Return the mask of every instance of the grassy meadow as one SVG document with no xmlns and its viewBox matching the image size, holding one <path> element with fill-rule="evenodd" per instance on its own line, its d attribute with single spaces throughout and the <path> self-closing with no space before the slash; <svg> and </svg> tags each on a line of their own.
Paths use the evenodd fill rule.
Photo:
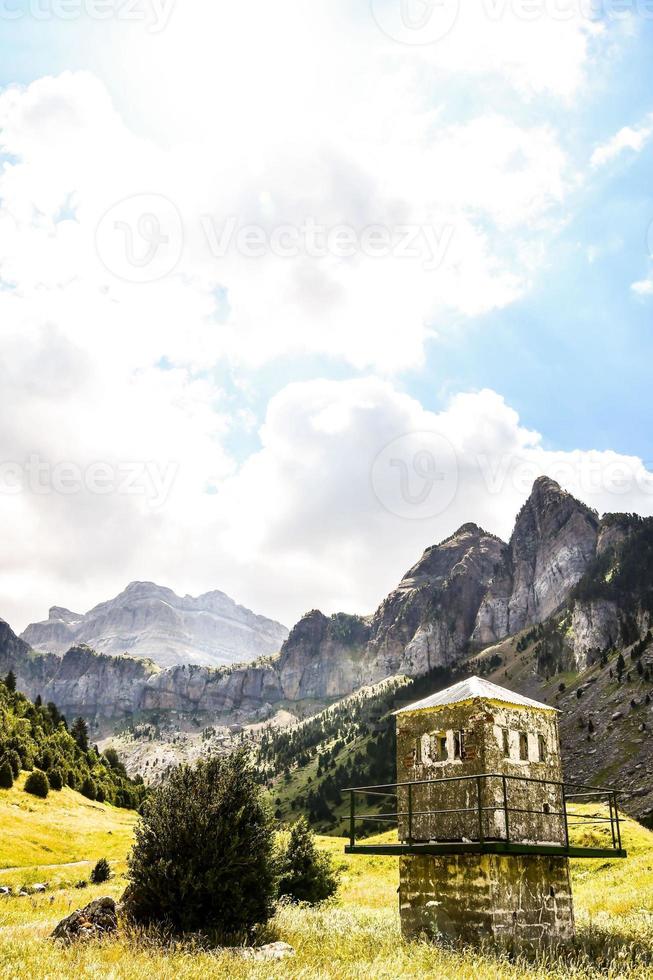
<svg viewBox="0 0 653 980">
<path fill-rule="evenodd" d="M 514 960 L 496 952 L 401 941 L 397 908 L 397 860 L 389 857 L 345 857 L 341 838 L 323 837 L 320 842 L 342 868 L 337 899 L 322 908 L 282 907 L 267 928 L 263 941 L 282 940 L 294 946 L 297 956 L 278 962 L 249 962 L 233 952 L 204 950 L 191 940 L 166 948 L 150 937 L 122 930 L 119 938 L 62 948 L 47 937 L 61 917 L 101 895 L 120 896 L 125 884 L 123 876 L 135 815 L 104 804 L 92 803 L 68 788 L 41 801 L 21 791 L 21 781 L 11 790 L 0 790 L 0 882 L 15 888 L 37 882 L 48 884 L 46 893 L 25 897 L 0 898 L 0 978 L 79 978 L 141 980 L 216 977 L 233 978 L 367 980 L 432 977 L 436 980 L 525 980 L 529 978 L 647 978 L 653 977 L 653 834 L 625 818 L 622 833 L 630 854 L 628 861 L 589 860 L 572 862 L 578 935 L 575 947 L 534 961 Z M 76 889 L 75 882 L 87 878 L 93 863 L 101 856 L 108 856 L 117 875 L 107 884 Z"/>
</svg>

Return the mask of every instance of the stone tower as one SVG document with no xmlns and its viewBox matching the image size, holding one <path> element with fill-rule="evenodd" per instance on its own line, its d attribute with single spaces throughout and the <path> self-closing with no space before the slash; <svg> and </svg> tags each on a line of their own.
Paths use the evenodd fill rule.
<svg viewBox="0 0 653 980">
<path fill-rule="evenodd" d="M 397 712 L 397 776 L 400 843 L 444 845 L 446 853 L 404 853 L 400 858 L 400 907 L 402 930 L 407 938 L 438 933 L 469 940 L 489 938 L 544 945 L 573 938 L 574 924 L 568 855 L 558 853 L 568 846 L 562 770 L 556 710 L 474 676 Z M 493 841 L 505 851 L 492 854 Z"/>
</svg>

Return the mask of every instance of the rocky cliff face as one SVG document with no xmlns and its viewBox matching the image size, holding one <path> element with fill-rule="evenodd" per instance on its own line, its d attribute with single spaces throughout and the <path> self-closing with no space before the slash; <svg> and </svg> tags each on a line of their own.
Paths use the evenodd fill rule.
<svg viewBox="0 0 653 980">
<path fill-rule="evenodd" d="M 97 654 L 78 642 L 62 657 L 36 655 L 6 627 L 0 634 L 0 671 L 13 666 L 26 693 L 57 702 L 65 712 L 121 719 L 143 712 L 170 711 L 217 720 L 264 717 L 279 706 L 295 706 L 300 711 L 344 697 L 360 687 L 399 674 L 417 677 L 436 667 L 452 665 L 466 655 L 549 618 L 558 610 L 564 626 L 549 660 L 564 656 L 565 668 L 583 670 L 609 645 L 633 641 L 648 628 L 653 608 L 639 586 L 653 587 L 653 563 L 640 569 L 640 556 L 653 546 L 640 543 L 648 524 L 628 515 L 609 515 L 600 522 L 596 514 L 548 479 L 541 478 L 519 514 L 511 540 L 507 544 L 473 524 L 466 524 L 442 543 L 429 547 L 370 618 L 338 614 L 328 617 L 314 609 L 296 624 L 278 654 L 249 664 L 215 668 L 201 664 L 174 666 L 164 671 L 145 661 Z M 172 610 L 157 618 L 157 631 L 167 619 L 178 629 L 180 609 L 190 617 L 180 621 L 195 624 L 209 611 L 209 633 L 226 608 L 233 611 L 233 603 L 221 594 L 186 601 L 154 586 L 138 585 L 81 618 L 66 610 L 54 610 L 52 622 L 79 635 L 82 622 L 111 647 L 117 637 L 144 636 L 142 625 L 150 620 L 151 604 L 168 603 Z M 117 620 L 123 623 L 122 631 L 110 632 Z"/>
<path fill-rule="evenodd" d="M 556 482 L 542 476 L 535 482 L 531 495 L 519 514 L 503 562 L 481 606 L 471 639 L 480 646 L 490 644 L 543 620 L 564 602 L 570 591 L 587 570 L 596 553 L 599 524 L 598 515 L 562 489 Z"/>
<path fill-rule="evenodd" d="M 401 673 L 416 676 L 436 667 L 451 663 L 459 657 L 469 641 L 482 602 L 504 560 L 506 545 L 474 524 L 465 524 L 447 540 L 428 549 L 414 567 L 409 570 L 398 586 L 383 602 L 372 619 L 369 658 L 381 676 Z M 369 680 L 382 679 L 378 675 Z"/>
<path fill-rule="evenodd" d="M 116 598 L 100 604 L 84 615 L 74 613 L 61 607 L 52 607 L 47 621 L 29 625 L 21 637 L 36 651 L 64 654 L 71 646 L 83 644 L 110 655 L 128 653 L 133 657 L 150 658 L 163 667 L 181 663 L 197 663 L 213 666 L 246 661 L 277 652 L 288 634 L 286 628 L 237 604 L 224 593 L 216 591 L 197 597 L 179 597 L 171 590 L 146 582 L 133 582 Z"/>
</svg>

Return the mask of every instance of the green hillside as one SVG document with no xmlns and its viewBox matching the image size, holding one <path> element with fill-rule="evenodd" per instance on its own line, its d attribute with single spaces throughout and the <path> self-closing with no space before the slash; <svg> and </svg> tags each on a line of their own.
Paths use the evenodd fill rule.
<svg viewBox="0 0 653 980">
<path fill-rule="evenodd" d="M 88 876 L 91 867 L 101 856 L 123 867 L 137 817 L 135 812 L 90 800 L 66 786 L 61 792 L 51 792 L 47 799 L 40 799 L 23 791 L 27 774 L 23 773 L 11 789 L 0 789 L 0 886 L 6 885 L 16 888 L 37 882 L 46 883 L 53 887 L 73 883 Z"/>
<path fill-rule="evenodd" d="M 15 689 L 15 676 L 10 672 L 0 684 L 0 786 L 8 786 L 24 770 L 46 775 L 40 777 L 46 791 L 61 792 L 64 787 L 81 791 L 87 798 L 131 809 L 137 808 L 146 794 L 142 779 L 130 779 L 115 753 L 102 754 L 89 743 L 87 723 L 81 718 L 76 719 L 70 727 L 54 703 L 42 704 L 39 697 L 34 703 Z"/>
<path fill-rule="evenodd" d="M 499 952 L 402 941 L 400 934 L 397 901 L 398 866 L 395 857 L 344 856 L 342 839 L 321 837 L 318 844 L 334 855 L 341 870 L 340 887 L 334 902 L 320 908 L 280 907 L 263 939 L 289 942 L 297 955 L 281 962 L 250 962 L 229 951 L 202 951 L 195 941 L 169 946 L 123 929 L 118 938 L 63 948 L 47 939 L 53 927 L 65 915 L 102 894 L 120 897 L 126 883 L 122 875 L 135 814 L 86 799 L 71 789 L 34 801 L 19 786 L 0 792 L 0 881 L 16 886 L 38 880 L 48 885 L 47 892 L 26 898 L 0 897 L 0 977 L 80 977 L 89 978 L 198 980 L 206 976 L 276 980 L 364 980 L 393 980 L 425 977 L 452 980 L 589 980 L 593 978 L 649 980 L 653 966 L 653 834 L 628 818 L 623 820 L 623 836 L 630 857 L 624 861 L 573 861 L 572 866 L 578 935 L 576 943 L 559 955 L 542 955 L 535 960 L 513 959 Z M 103 885 L 77 889 L 71 883 L 88 876 L 89 864 L 104 854 L 110 858 L 116 877 Z M 21 866 L 15 870 L 5 870 L 12 860 Z M 71 866 L 71 860 L 89 863 Z"/>
</svg>

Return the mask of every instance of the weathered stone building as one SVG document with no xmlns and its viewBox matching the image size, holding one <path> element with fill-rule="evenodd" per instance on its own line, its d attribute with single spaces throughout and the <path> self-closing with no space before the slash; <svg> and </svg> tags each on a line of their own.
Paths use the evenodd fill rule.
<svg viewBox="0 0 653 980">
<path fill-rule="evenodd" d="M 402 931 L 407 938 L 442 935 L 473 941 L 484 939 L 506 940 L 517 945 L 546 945 L 570 940 L 575 932 L 568 856 L 626 855 L 621 846 L 614 791 L 608 793 L 612 847 L 570 847 L 567 800 L 583 795 L 595 801 L 598 791 L 584 787 L 570 794 L 563 781 L 556 709 L 474 676 L 397 712 L 397 783 L 392 787 L 372 787 L 352 792 L 351 853 L 395 853 L 399 855 L 399 897 Z M 354 792 L 390 793 L 397 801 L 398 844 L 367 845 L 355 843 Z"/>
</svg>

